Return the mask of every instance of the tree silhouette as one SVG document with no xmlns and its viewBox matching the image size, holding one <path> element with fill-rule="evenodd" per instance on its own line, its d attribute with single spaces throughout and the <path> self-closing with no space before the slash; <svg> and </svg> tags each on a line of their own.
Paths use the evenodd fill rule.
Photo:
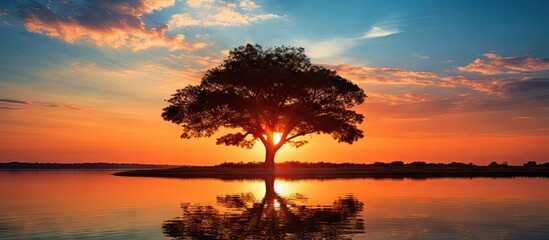
<svg viewBox="0 0 549 240">
<path fill-rule="evenodd" d="M 251 193 L 245 194 L 218 196 L 216 202 L 228 211 L 223 212 L 212 206 L 182 204 L 183 214 L 179 217 L 164 222 L 162 227 L 166 236 L 176 239 L 349 239 L 350 235 L 364 232 L 364 223 L 359 213 L 363 210 L 363 203 L 352 196 L 336 199 L 331 205 L 323 206 L 312 206 L 301 203 L 307 199 L 299 194 L 284 198 L 274 191 L 274 178 L 265 178 L 266 191 L 265 195 L 259 202 Z"/>
<path fill-rule="evenodd" d="M 304 53 L 304 49 L 284 46 L 263 50 L 260 45 L 249 44 L 234 49 L 220 66 L 208 70 L 198 86 L 191 85 L 179 90 L 168 100 L 169 106 L 163 109 L 162 117 L 167 121 L 182 125 L 183 129 L 182 138 L 210 137 L 221 128 L 238 129 L 237 133 L 230 133 L 217 138 L 217 144 L 221 144 L 251 148 L 257 141 L 261 141 L 266 148 L 265 163 L 267 167 L 273 167 L 275 154 L 285 143 L 298 148 L 308 142 L 298 138 L 313 133 L 330 135 L 339 142 L 352 143 L 363 137 L 363 132 L 356 126 L 363 121 L 363 116 L 351 110 L 353 106 L 363 103 L 366 96 L 361 88 L 333 71 L 321 66 L 313 65 Z M 276 138 L 280 138 L 277 143 Z"/>
</svg>

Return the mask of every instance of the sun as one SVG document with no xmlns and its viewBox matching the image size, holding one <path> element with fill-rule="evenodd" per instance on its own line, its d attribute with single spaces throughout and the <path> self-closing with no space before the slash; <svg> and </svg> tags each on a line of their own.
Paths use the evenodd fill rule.
<svg viewBox="0 0 549 240">
<path fill-rule="evenodd" d="M 273 134 L 274 142 L 274 144 L 278 144 L 280 142 L 282 135 L 282 133 L 276 132 Z"/>
<path fill-rule="evenodd" d="M 273 135 L 273 142 L 275 145 L 279 143 L 282 137 L 282 133 L 278 132 L 274 132 Z M 267 138 L 267 135 L 262 135 L 266 138 Z"/>
</svg>

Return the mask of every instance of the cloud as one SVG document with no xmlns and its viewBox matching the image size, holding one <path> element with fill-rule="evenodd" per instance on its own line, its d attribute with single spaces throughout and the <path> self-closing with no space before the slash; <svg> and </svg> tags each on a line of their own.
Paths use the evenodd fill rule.
<svg viewBox="0 0 549 240">
<path fill-rule="evenodd" d="M 199 7 L 205 4 L 212 3 L 216 1 L 217 0 L 187 0 L 187 4 L 192 7 Z"/>
<path fill-rule="evenodd" d="M 199 84 L 201 79 L 210 67 L 203 67 L 206 65 L 198 64 L 203 66 L 200 68 L 193 68 L 181 69 L 175 68 L 160 64 L 150 62 L 141 67 L 148 71 L 160 73 L 157 75 L 163 79 L 164 79 L 166 87 L 172 84 L 177 84 L 173 87 L 181 87 L 182 82 L 195 84 Z"/>
<path fill-rule="evenodd" d="M 43 103 L 43 106 L 50 107 L 65 109 L 70 110 L 83 110 L 83 108 L 76 106 L 72 105 L 68 105 L 55 103 Z"/>
<path fill-rule="evenodd" d="M 435 80 L 440 77 L 435 73 L 431 72 L 423 72 L 397 68 L 380 68 L 358 65 L 350 65 L 344 64 L 334 65 L 322 64 L 328 68 L 336 71 L 341 75 L 352 80 L 357 81 L 388 84 L 416 85 L 429 86 L 439 85 L 440 81 Z"/>
<path fill-rule="evenodd" d="M 394 93 L 386 92 L 381 92 L 367 91 L 368 98 L 364 105 L 358 107 L 364 109 L 364 111 L 369 113 L 370 118 L 380 118 L 385 119 L 389 118 L 394 119 L 409 119 L 410 121 L 427 120 L 431 117 L 446 114 L 451 112 L 462 111 L 460 108 L 462 103 L 461 99 L 454 96 L 445 96 L 447 95 L 438 96 L 434 94 L 423 92 Z"/>
<path fill-rule="evenodd" d="M 383 27 L 385 28 L 374 26 L 363 36 L 360 38 L 366 39 L 383 37 L 388 36 L 399 33 L 401 32 L 396 28 L 390 28 Z"/>
<path fill-rule="evenodd" d="M 503 57 L 499 56 L 494 53 L 487 53 L 482 55 L 486 58 L 486 60 L 480 59 L 476 59 L 471 63 L 465 66 L 459 67 L 457 69 L 463 72 L 469 72 L 478 73 L 486 75 L 509 74 L 516 74 L 540 71 L 549 70 L 549 58 L 533 58 L 529 56 L 517 57 Z"/>
<path fill-rule="evenodd" d="M 50 37 L 60 39 L 69 43 L 90 42 L 99 46 L 109 46 L 114 48 L 127 47 L 135 52 L 153 47 L 164 47 L 170 50 L 194 50 L 204 47 L 205 43 L 191 43 L 187 42 L 184 35 L 178 34 L 171 36 L 167 35 L 168 28 L 166 24 L 157 23 L 153 25 L 148 25 L 142 19 L 146 17 L 150 20 L 149 15 L 155 11 L 173 5 L 175 0 L 152 1 L 146 0 L 122 0 L 118 1 L 102 0 L 89 0 L 81 2 L 63 1 L 46 2 L 42 3 L 34 1 L 16 6 L 17 10 L 11 14 L 24 23 L 25 29 L 30 32 L 44 34 Z"/>
<path fill-rule="evenodd" d="M 507 98 L 517 97 L 518 94 L 533 93 L 538 97 L 546 96 L 549 99 L 549 79 L 544 77 L 536 77 L 526 76 L 518 78 L 516 77 L 469 77 L 460 75 L 454 76 L 442 76 L 436 73 L 432 72 L 414 71 L 406 69 L 398 68 L 372 67 L 361 65 L 337 64 L 339 65 L 320 64 L 335 71 L 342 76 L 354 81 L 387 85 L 414 85 L 422 87 L 434 87 L 450 89 L 456 89 L 465 87 L 481 93 Z M 471 94 L 470 90 L 467 92 L 457 94 L 460 96 L 467 96 Z"/>
<path fill-rule="evenodd" d="M 171 18 L 168 23 L 169 28 L 175 28 L 193 26 L 198 26 L 203 25 L 203 22 L 195 19 L 193 19 L 193 17 L 188 14 L 174 14 Z"/>
<path fill-rule="evenodd" d="M 19 104 L 32 104 L 32 102 L 23 100 L 6 99 L 0 99 L 0 103 L 4 103 Z"/>
<path fill-rule="evenodd" d="M 0 109 L 15 110 L 24 110 L 31 109 L 31 107 L 51 107 L 64 109 L 71 110 L 84 110 L 84 108 L 75 105 L 71 105 L 56 103 L 37 101 L 35 102 L 26 100 L 10 99 L 2 98 L 4 99 L 0 99 Z M 26 105 L 24 108 L 19 105 Z"/>
<path fill-rule="evenodd" d="M 85 64 L 77 62 L 73 62 L 68 65 L 71 69 L 70 72 L 79 72 L 92 71 L 95 66 L 95 63 L 89 63 Z"/>
<path fill-rule="evenodd" d="M 418 54 L 420 53 L 416 53 L 413 55 L 421 59 L 429 59 L 430 57 L 429 56 L 425 56 Z"/>
<path fill-rule="evenodd" d="M 399 30 L 393 27 L 382 28 L 380 27 L 373 27 L 370 31 L 364 35 L 360 37 L 335 37 L 326 39 L 304 40 L 297 40 L 293 42 L 297 45 L 304 46 L 307 51 L 307 55 L 312 58 L 321 59 L 326 59 L 336 57 L 356 46 L 362 41 L 374 38 L 382 37 L 392 35 L 400 32 Z"/>
<path fill-rule="evenodd" d="M 362 108 L 371 114 L 395 118 L 421 118 L 439 115 L 490 111 L 503 112 L 530 111 L 538 112 L 540 108 L 549 107 L 549 79 L 544 77 L 489 77 L 446 76 L 431 72 L 415 71 L 402 68 L 373 67 L 362 65 L 341 64 L 337 65 L 320 64 L 335 71 L 340 75 L 361 85 L 369 97 Z"/>
<path fill-rule="evenodd" d="M 536 119 L 536 117 L 522 116 L 515 116 L 517 117 L 512 117 L 511 120 L 517 120 L 532 119 Z"/>
<path fill-rule="evenodd" d="M 191 0 L 186 3 L 191 7 L 188 12 L 179 14 L 174 14 L 168 22 L 168 26 L 172 29 L 185 27 L 202 26 L 210 27 L 211 26 L 221 26 L 225 27 L 232 26 L 250 25 L 250 24 L 267 20 L 284 18 L 282 16 L 271 13 L 263 13 L 258 10 L 262 7 L 261 6 L 250 0 L 241 1 L 238 5 L 234 3 L 227 3 L 223 1 L 214 0 L 202 1 Z"/>
<path fill-rule="evenodd" d="M 519 98 L 524 99 L 533 99 L 535 98 L 543 101 L 547 104 L 549 104 L 549 78 L 533 78 L 529 77 L 517 78 L 471 78 L 463 76 L 449 76 L 441 78 L 441 79 L 450 85 L 455 87 L 462 86 L 470 87 L 471 89 L 493 95 L 497 95 L 503 98 L 508 98 L 515 99 Z"/>
<path fill-rule="evenodd" d="M 416 104 L 430 102 L 440 101 L 449 99 L 446 97 L 439 97 L 426 93 L 414 93 L 394 94 L 378 93 L 374 92 L 368 94 L 369 98 L 373 102 L 379 102 L 386 103 L 390 105 L 409 104 Z"/>
<path fill-rule="evenodd" d="M 340 38 L 335 38 L 329 39 L 315 41 L 303 40 L 295 41 L 295 45 L 304 46 L 306 51 L 307 56 L 317 59 L 326 59 L 336 57 L 355 46 L 357 45 L 356 39 Z"/>
<path fill-rule="evenodd" d="M 506 92 L 509 93 L 521 93 L 535 91 L 546 91 L 546 94 L 549 96 L 549 83 L 549 78 L 533 78 L 531 79 L 526 79 L 528 80 L 510 82 L 506 84 L 503 86 Z"/>
<path fill-rule="evenodd" d="M 260 7 L 260 6 L 253 1 L 249 0 L 242 0 L 244 1 L 240 1 L 239 6 L 243 9 L 247 11 L 251 11 L 256 9 Z"/>
<path fill-rule="evenodd" d="M 441 78 L 447 85 L 452 87 L 465 86 L 477 91 L 486 93 L 491 94 L 495 94 L 500 92 L 499 90 L 504 83 L 504 81 L 514 81 L 514 79 L 498 78 L 473 78 L 462 76 L 447 76 Z"/>
<path fill-rule="evenodd" d="M 30 108 L 15 107 L 12 107 L 0 106 L 0 109 L 7 110 L 26 110 Z"/>
</svg>

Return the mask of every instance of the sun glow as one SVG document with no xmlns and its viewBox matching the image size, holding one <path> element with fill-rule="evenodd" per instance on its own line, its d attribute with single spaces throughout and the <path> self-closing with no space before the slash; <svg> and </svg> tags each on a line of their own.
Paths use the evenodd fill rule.
<svg viewBox="0 0 549 240">
<path fill-rule="evenodd" d="M 274 140 L 274 144 L 278 144 L 280 142 L 282 135 L 282 133 L 276 132 L 273 134 Z"/>
<path fill-rule="evenodd" d="M 302 191 L 299 186 L 301 185 L 297 184 L 295 183 L 297 182 L 290 182 L 278 179 L 276 179 L 274 183 L 274 189 L 276 193 L 281 195 L 284 196 L 290 196 L 291 194 L 298 193 Z"/>
<path fill-rule="evenodd" d="M 281 194 L 289 194 L 289 190 L 288 186 L 285 182 L 278 180 L 277 179 L 274 183 L 274 189 L 276 193 Z"/>
<path fill-rule="evenodd" d="M 280 141 L 282 137 L 282 133 L 278 132 L 275 132 L 273 135 L 274 144 L 278 144 Z M 266 138 L 267 138 L 267 135 L 262 135 Z"/>
</svg>

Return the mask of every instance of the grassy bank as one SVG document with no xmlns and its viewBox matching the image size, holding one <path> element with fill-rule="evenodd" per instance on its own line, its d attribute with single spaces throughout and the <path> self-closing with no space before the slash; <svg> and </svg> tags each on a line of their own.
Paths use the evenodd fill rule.
<svg viewBox="0 0 549 240">
<path fill-rule="evenodd" d="M 138 170 L 120 172 L 113 174 L 119 176 L 166 177 L 179 178 L 207 178 L 230 179 L 262 179 L 268 177 L 274 177 L 284 179 L 322 179 L 345 178 L 415 178 L 468 177 L 549 177 L 549 166 L 481 166 L 467 165 L 463 166 L 443 165 L 425 165 L 421 166 L 411 165 L 363 165 L 359 164 L 343 165 L 336 164 L 332 166 L 328 165 L 322 166 L 315 165 L 287 166 L 277 166 L 273 169 L 266 169 L 258 165 L 221 164 L 217 166 L 185 167 L 162 169 Z"/>
</svg>

